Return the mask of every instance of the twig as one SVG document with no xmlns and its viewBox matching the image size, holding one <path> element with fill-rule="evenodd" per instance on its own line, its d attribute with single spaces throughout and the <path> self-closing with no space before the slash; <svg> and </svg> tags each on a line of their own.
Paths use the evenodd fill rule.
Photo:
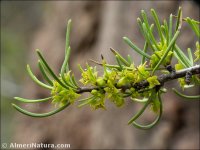
<svg viewBox="0 0 200 150">
<path fill-rule="evenodd" d="M 193 74 L 191 75 L 200 74 L 200 65 L 197 65 L 189 68 L 188 68 L 177 71 L 178 72 L 173 72 L 169 74 L 163 74 L 159 76 L 158 75 L 158 80 L 162 86 L 165 82 L 180 78 L 185 77 L 185 76 L 187 72 L 191 72 Z M 132 87 L 138 90 L 145 88 L 148 86 L 149 86 L 149 84 L 147 80 L 143 80 L 143 81 L 131 85 L 131 84 L 121 87 L 117 87 L 118 89 L 122 89 L 124 90 L 128 89 Z M 100 87 L 80 87 L 77 92 L 78 93 L 90 92 L 94 89 L 98 89 Z M 103 87 L 102 87 L 100 88 L 105 88 Z"/>
</svg>

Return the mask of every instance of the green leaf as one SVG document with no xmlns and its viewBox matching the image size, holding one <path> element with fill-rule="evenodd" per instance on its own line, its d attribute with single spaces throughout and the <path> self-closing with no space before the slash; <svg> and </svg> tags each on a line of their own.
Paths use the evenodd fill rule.
<svg viewBox="0 0 200 150">
<path fill-rule="evenodd" d="M 144 22 L 142 25 L 144 32 L 145 38 L 148 43 L 150 47 L 153 52 L 158 50 L 158 48 L 156 49 L 157 48 L 153 45 L 155 45 L 152 38 L 151 37 L 149 32 Z M 157 46 L 157 43 L 156 44 Z"/>
<path fill-rule="evenodd" d="M 169 43 L 169 34 L 167 22 L 168 21 L 164 20 L 164 24 L 165 32 L 167 42 L 167 46 Z"/>
<path fill-rule="evenodd" d="M 194 62 L 193 58 L 192 53 L 190 48 L 187 49 L 190 62 L 193 67 L 193 60 Z"/>
<path fill-rule="evenodd" d="M 156 86 L 156 85 L 160 85 L 159 81 L 158 80 L 157 76 L 154 76 L 147 78 L 148 83 L 149 81 L 149 87 L 150 89 Z"/>
<path fill-rule="evenodd" d="M 133 61 L 130 55 L 128 53 L 127 58 L 127 60 L 129 64 L 133 64 L 132 63 Z M 129 65 L 129 66 L 130 66 L 131 65 Z"/>
<path fill-rule="evenodd" d="M 38 67 L 39 65 L 40 70 L 44 77 L 47 82 L 52 86 L 53 86 L 53 83 L 52 82 L 47 75 L 39 59 L 38 63 Z"/>
<path fill-rule="evenodd" d="M 176 41 L 176 39 L 177 39 L 180 32 L 179 30 L 177 31 L 176 32 L 174 36 L 170 42 L 164 54 L 158 63 L 155 67 L 152 72 L 152 76 L 154 74 L 157 69 L 158 67 L 159 69 L 159 67 L 166 57 L 171 49 L 171 48 Z"/>
<path fill-rule="evenodd" d="M 169 21 L 169 41 L 171 41 L 173 29 L 173 16 L 174 15 L 170 14 Z"/>
<path fill-rule="evenodd" d="M 127 37 L 123 37 L 123 39 L 130 47 L 141 55 L 149 59 L 152 57 L 146 53 L 145 53 L 139 48 L 130 41 Z"/>
<path fill-rule="evenodd" d="M 144 53 L 146 53 L 148 48 L 148 44 L 149 43 L 145 42 L 143 50 Z M 142 56 L 141 64 L 144 64 L 145 62 L 145 58 L 146 57 Z"/>
<path fill-rule="evenodd" d="M 145 37 L 145 35 L 142 22 L 140 18 L 137 18 L 137 21 L 140 31 L 144 37 Z M 146 39 L 147 38 L 145 38 L 145 39 Z"/>
<path fill-rule="evenodd" d="M 69 55 L 67 56 L 67 55 L 66 53 L 65 59 L 62 66 L 61 71 L 61 75 L 62 79 L 66 84 L 67 82 L 65 79 L 65 75 L 63 75 L 67 72 L 66 71 L 69 71 L 69 68 L 66 70 L 66 66 L 68 66 L 68 59 L 70 58 L 66 58 L 69 57 Z M 67 52 L 70 53 L 71 49 L 69 46 Z"/>
<path fill-rule="evenodd" d="M 28 73 L 32 79 L 34 81 L 39 85 L 43 87 L 48 89 L 52 89 L 52 86 L 47 85 L 37 79 L 36 77 L 32 72 L 29 65 L 27 65 L 27 69 Z"/>
<path fill-rule="evenodd" d="M 144 103 L 148 101 L 148 98 L 144 97 L 143 99 L 133 98 L 131 97 L 132 100 L 137 102 L 141 102 Z"/>
<path fill-rule="evenodd" d="M 41 99 L 27 99 L 18 97 L 14 97 L 14 99 L 15 99 L 22 102 L 27 103 L 31 103 L 44 102 L 49 100 L 53 97 L 49 97 Z"/>
<path fill-rule="evenodd" d="M 145 30 L 147 34 L 148 37 L 149 35 L 149 40 L 152 41 L 152 42 L 155 46 L 158 51 L 159 49 L 159 48 L 156 41 L 154 37 L 151 29 L 149 28 L 151 28 L 148 22 L 147 16 L 144 10 L 142 10 L 141 13 L 142 17 L 144 21 L 143 28 L 143 30 Z M 145 27 L 144 25 L 145 23 Z M 146 26 L 146 30 L 145 28 Z"/>
<path fill-rule="evenodd" d="M 178 60 L 182 62 L 185 67 L 188 67 L 186 68 L 192 67 L 192 63 L 191 65 L 190 61 L 180 48 L 179 49 L 178 45 L 175 44 L 175 49 L 174 50 L 175 58 L 176 56 Z"/>
<path fill-rule="evenodd" d="M 70 38 L 71 24 L 71 19 L 70 20 L 69 19 L 67 24 L 66 39 L 65 52 L 65 56 L 63 64 L 61 68 L 61 74 L 63 74 L 69 71 L 69 66 L 68 62 L 69 64 L 69 59 L 71 50 L 70 46 L 69 42 L 70 44 Z"/>
<path fill-rule="evenodd" d="M 132 124 L 135 120 L 141 116 L 147 107 L 150 103 L 152 99 L 150 97 L 148 100 L 144 105 L 141 110 L 136 113 L 128 122 L 128 124 Z"/>
<path fill-rule="evenodd" d="M 135 122 L 135 121 L 132 123 L 134 127 L 145 130 L 150 129 L 156 125 L 160 120 L 162 115 L 163 109 L 162 102 L 159 91 L 158 93 L 158 97 L 160 104 L 159 109 L 160 107 L 159 111 L 160 110 L 158 115 L 156 119 L 155 118 L 155 122 L 154 120 L 151 124 L 145 125 L 141 125 Z"/>
<path fill-rule="evenodd" d="M 38 55 L 42 62 L 48 70 L 52 77 L 62 86 L 67 89 L 69 88 L 57 77 L 47 63 L 40 52 L 38 48 L 36 51 Z"/>
<path fill-rule="evenodd" d="M 196 57 L 194 61 L 195 62 L 199 60 L 200 60 L 200 45 L 198 41 L 196 43 L 196 49 L 194 53 L 195 57 Z"/>
<path fill-rule="evenodd" d="M 120 61 L 127 66 L 128 66 L 132 65 L 127 61 L 125 61 L 127 60 L 123 57 L 116 51 L 112 48 L 109 49 L 115 54 L 113 55 L 117 55 Z"/>
<path fill-rule="evenodd" d="M 96 98 L 93 96 L 91 96 L 91 97 L 80 100 L 79 99 L 80 104 L 77 106 L 80 107 L 84 106 L 88 104 Z"/>
<path fill-rule="evenodd" d="M 180 29 L 182 25 L 182 10 L 180 6 L 178 12 L 178 13 L 177 17 L 178 15 L 177 20 L 175 31 L 181 30 Z"/>
<path fill-rule="evenodd" d="M 120 59 L 118 55 L 115 55 L 117 63 L 121 69 L 122 71 L 123 67 L 121 63 Z"/>
<path fill-rule="evenodd" d="M 200 95 L 191 96 L 187 95 L 185 95 L 179 92 L 174 88 L 171 89 L 179 96 L 187 99 L 193 99 L 200 100 Z"/>
<path fill-rule="evenodd" d="M 164 44 L 164 40 L 163 35 L 161 30 L 161 26 L 157 15 L 154 9 L 151 9 L 151 13 L 156 24 L 156 26 L 158 30 L 159 37 L 161 38 L 161 43 Z"/>
<path fill-rule="evenodd" d="M 72 74 L 71 78 L 74 85 L 75 86 L 79 88 L 79 86 L 77 82 L 76 81 L 74 74 Z"/>
<path fill-rule="evenodd" d="M 191 20 L 188 16 L 186 19 L 186 21 L 195 33 L 196 34 L 198 38 L 200 38 L 200 34 L 199 21 L 198 23 L 192 19 Z"/>
<path fill-rule="evenodd" d="M 15 109 L 24 114 L 32 117 L 39 117 L 39 118 L 43 117 L 47 117 L 55 114 L 63 110 L 70 105 L 69 101 L 67 104 L 57 109 L 47 113 L 36 113 L 30 112 L 21 108 L 18 106 L 12 103 L 12 105 Z"/>
<path fill-rule="evenodd" d="M 62 80 L 60 81 L 63 81 L 68 88 L 72 88 L 72 89 L 76 90 L 77 88 L 73 83 L 70 75 L 71 71 L 66 72 L 68 73 L 63 74 L 63 76 L 61 76 Z"/>
</svg>

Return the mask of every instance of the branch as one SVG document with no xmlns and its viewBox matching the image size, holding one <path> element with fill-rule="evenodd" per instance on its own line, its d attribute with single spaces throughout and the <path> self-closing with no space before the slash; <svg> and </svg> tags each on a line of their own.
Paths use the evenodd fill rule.
<svg viewBox="0 0 200 150">
<path fill-rule="evenodd" d="M 197 65 L 189 68 L 188 68 L 180 70 L 176 72 L 173 72 L 169 74 L 163 74 L 159 76 L 158 75 L 158 80 L 162 86 L 165 82 L 180 78 L 185 77 L 187 72 L 191 72 L 193 74 L 191 75 L 200 74 L 200 65 Z M 130 88 L 133 87 L 138 90 L 145 88 L 148 86 L 149 86 L 149 84 L 147 80 L 144 80 L 138 83 L 132 84 L 131 84 L 121 87 L 117 87 L 117 88 L 125 90 Z M 94 89 L 99 89 L 99 87 L 80 87 L 77 92 L 78 93 L 90 92 Z M 105 87 L 100 87 L 103 88 Z"/>
</svg>

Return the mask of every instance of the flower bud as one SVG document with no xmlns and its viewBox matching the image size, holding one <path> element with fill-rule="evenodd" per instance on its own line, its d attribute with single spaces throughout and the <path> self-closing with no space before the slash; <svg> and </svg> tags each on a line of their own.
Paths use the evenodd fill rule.
<svg viewBox="0 0 200 150">
<path fill-rule="evenodd" d="M 96 95 L 97 94 L 97 90 L 92 90 L 91 93 L 92 95 Z"/>
<path fill-rule="evenodd" d="M 105 80 L 101 77 L 100 77 L 96 80 L 97 86 L 104 86 L 106 84 Z"/>
<path fill-rule="evenodd" d="M 117 86 L 119 86 L 120 87 L 126 84 L 126 80 L 125 77 L 123 77 L 118 81 Z"/>
</svg>

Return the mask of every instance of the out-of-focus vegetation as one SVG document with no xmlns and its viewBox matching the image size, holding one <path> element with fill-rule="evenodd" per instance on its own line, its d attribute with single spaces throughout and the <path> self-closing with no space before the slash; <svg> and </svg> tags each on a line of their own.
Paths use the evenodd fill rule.
<svg viewBox="0 0 200 150">
<path fill-rule="evenodd" d="M 23 82 L 25 73 L 23 72 L 25 71 L 24 67 L 28 57 L 27 56 L 30 47 L 30 43 L 34 32 L 40 24 L 41 18 L 42 20 L 41 12 L 44 7 L 44 2 L 33 2 L 15 1 L 17 2 L 11 1 L 2 1 L 1 4 L 1 142 L 7 142 L 11 141 L 12 133 L 14 128 L 14 124 L 13 117 L 14 113 L 13 109 L 10 109 L 11 105 L 10 104 L 13 99 L 13 96 L 18 95 L 21 91 L 21 86 Z"/>
</svg>

